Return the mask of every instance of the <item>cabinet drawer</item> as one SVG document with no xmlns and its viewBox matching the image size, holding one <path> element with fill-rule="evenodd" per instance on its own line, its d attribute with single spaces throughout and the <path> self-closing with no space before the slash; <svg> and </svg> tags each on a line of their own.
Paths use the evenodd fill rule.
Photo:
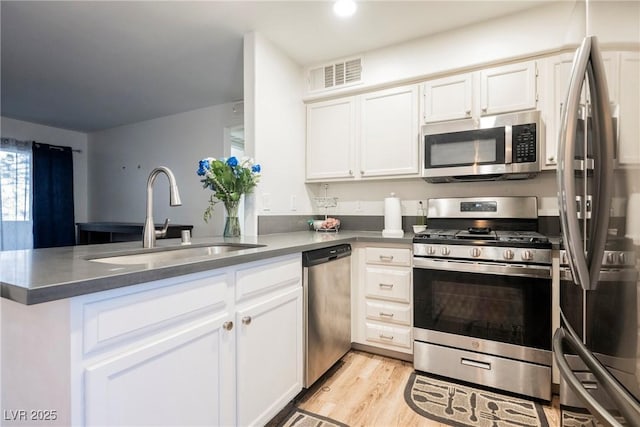
<svg viewBox="0 0 640 427">
<path fill-rule="evenodd" d="M 389 302 L 384 302 L 372 300 L 366 300 L 366 318 L 386 322 L 407 325 L 411 325 L 411 309 L 409 305 Z"/>
<path fill-rule="evenodd" d="M 156 332 L 160 328 L 191 320 L 196 317 L 225 311 L 228 307 L 226 298 L 228 283 L 226 273 L 199 273 L 183 276 L 178 279 L 168 279 L 156 282 L 160 286 L 164 281 L 170 285 L 156 288 L 130 292 L 126 294 L 113 297 L 111 291 L 98 298 L 91 295 L 84 300 L 79 298 L 83 327 L 83 350 L 85 354 L 140 336 Z"/>
<path fill-rule="evenodd" d="M 366 296 L 371 297 L 389 300 L 409 303 L 411 294 L 411 270 L 391 269 L 387 269 L 371 267 L 366 267 L 365 272 L 365 282 Z"/>
<path fill-rule="evenodd" d="M 239 269 L 236 273 L 236 301 L 240 302 L 253 297 L 267 293 L 275 289 L 290 286 L 302 286 L 302 269 L 301 254 L 283 257 L 278 259 L 271 259 L 267 261 L 248 264 L 246 268 Z"/>
<path fill-rule="evenodd" d="M 367 322 L 366 327 L 366 340 L 383 344 L 407 348 L 411 348 L 411 328 L 406 326 L 390 326 Z"/>
<path fill-rule="evenodd" d="M 367 247 L 365 250 L 365 262 L 368 264 L 374 264 L 389 265 L 410 267 L 412 259 L 411 254 L 411 249 L 407 248 L 394 248 L 372 247 Z"/>
</svg>

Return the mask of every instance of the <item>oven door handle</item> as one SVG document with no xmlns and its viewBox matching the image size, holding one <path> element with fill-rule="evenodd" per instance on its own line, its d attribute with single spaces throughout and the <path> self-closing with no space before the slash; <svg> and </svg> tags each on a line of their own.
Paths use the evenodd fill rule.
<svg viewBox="0 0 640 427">
<path fill-rule="evenodd" d="M 551 266 L 510 264 L 455 261 L 431 258 L 413 257 L 413 264 L 414 268 L 459 272 L 477 273 L 512 276 L 529 277 L 551 279 L 552 275 L 552 270 Z"/>
<path fill-rule="evenodd" d="M 571 347 L 594 375 L 625 418 L 632 426 L 637 427 L 640 419 L 640 408 L 633 402 L 633 398 L 617 383 L 600 363 L 585 347 L 576 337 L 571 329 L 565 329 L 567 323 L 565 322 L 563 327 L 557 329 L 553 337 L 553 353 L 560 373 L 570 387 L 580 398 L 591 412 L 605 425 L 615 427 L 623 427 L 612 414 L 597 401 L 586 389 L 571 369 L 567 361 L 563 348 L 563 343 Z"/>
</svg>

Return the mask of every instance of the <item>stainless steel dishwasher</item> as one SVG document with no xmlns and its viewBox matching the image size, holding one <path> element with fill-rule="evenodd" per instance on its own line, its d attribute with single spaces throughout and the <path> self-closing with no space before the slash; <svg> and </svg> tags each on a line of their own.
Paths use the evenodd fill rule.
<svg viewBox="0 0 640 427">
<path fill-rule="evenodd" d="M 351 296 L 350 263 L 351 247 L 348 243 L 306 252 L 303 253 L 304 324 L 305 328 L 305 343 L 304 387 L 308 388 L 346 353 L 351 347 Z"/>
</svg>

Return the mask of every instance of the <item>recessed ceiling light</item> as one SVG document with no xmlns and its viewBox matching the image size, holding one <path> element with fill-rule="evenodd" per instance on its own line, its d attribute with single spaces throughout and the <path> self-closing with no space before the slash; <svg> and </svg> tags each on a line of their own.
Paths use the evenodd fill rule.
<svg viewBox="0 0 640 427">
<path fill-rule="evenodd" d="M 356 12 L 357 6 L 354 0 L 337 0 L 334 4 L 333 9 L 335 14 L 340 17 L 344 18 L 352 16 Z"/>
</svg>

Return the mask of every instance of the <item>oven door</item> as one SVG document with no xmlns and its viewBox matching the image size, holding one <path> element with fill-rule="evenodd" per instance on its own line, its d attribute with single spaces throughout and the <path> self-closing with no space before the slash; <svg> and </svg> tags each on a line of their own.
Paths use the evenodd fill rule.
<svg viewBox="0 0 640 427">
<path fill-rule="evenodd" d="M 445 341 L 438 344 L 459 346 L 474 351 L 494 352 L 502 355 L 513 353 L 513 357 L 541 363 L 536 356 L 526 357 L 528 347 L 531 354 L 542 353 L 542 359 L 548 361 L 551 348 L 551 287 L 551 266 L 502 264 L 414 257 L 414 280 L 413 292 L 414 300 L 414 326 L 417 338 L 440 339 Z M 452 344 L 455 337 L 463 337 L 456 342 L 467 344 Z"/>
</svg>

